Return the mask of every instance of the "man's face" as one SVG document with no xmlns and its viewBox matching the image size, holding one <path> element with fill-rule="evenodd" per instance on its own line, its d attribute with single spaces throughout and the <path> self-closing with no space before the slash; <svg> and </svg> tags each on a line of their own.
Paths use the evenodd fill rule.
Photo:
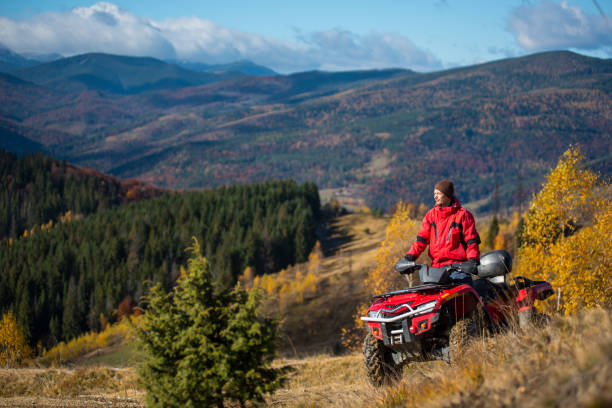
<svg viewBox="0 0 612 408">
<path fill-rule="evenodd" d="M 439 190 L 438 189 L 434 189 L 434 198 L 436 205 L 440 206 L 441 205 L 446 205 L 450 203 L 451 199 Z"/>
</svg>

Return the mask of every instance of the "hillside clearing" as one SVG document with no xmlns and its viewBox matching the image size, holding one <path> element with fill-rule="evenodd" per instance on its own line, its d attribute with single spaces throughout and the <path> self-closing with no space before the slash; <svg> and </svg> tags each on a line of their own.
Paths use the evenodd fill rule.
<svg viewBox="0 0 612 408">
<path fill-rule="evenodd" d="M 281 356 L 294 358 L 323 353 L 338 353 L 342 348 L 340 344 L 343 328 L 351 328 L 354 323 L 354 314 L 361 303 L 369 299 L 363 284 L 369 270 L 374 266 L 376 251 L 384 237 L 387 219 L 369 214 L 351 213 L 330 218 L 323 224 L 320 236 L 324 256 L 316 273 L 316 291 L 306 294 L 302 300 L 291 296 L 283 297 L 283 293 L 274 292 L 265 294 L 264 310 L 267 314 L 280 316 L 281 320 Z M 271 279 L 293 281 L 298 273 L 305 274 L 310 265 L 302 264 L 290 268 L 284 273 L 271 275 Z"/>
</svg>

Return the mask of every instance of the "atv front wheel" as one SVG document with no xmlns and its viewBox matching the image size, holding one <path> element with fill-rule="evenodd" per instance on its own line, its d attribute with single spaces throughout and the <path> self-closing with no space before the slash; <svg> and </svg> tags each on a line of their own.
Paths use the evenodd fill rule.
<svg viewBox="0 0 612 408">
<path fill-rule="evenodd" d="M 378 387 L 390 383 L 392 379 L 397 379 L 401 372 L 401 368 L 395 366 L 390 350 L 384 346 L 383 342 L 375 338 L 372 334 L 368 333 L 364 341 L 363 353 L 368 379 L 373 385 Z"/>
</svg>

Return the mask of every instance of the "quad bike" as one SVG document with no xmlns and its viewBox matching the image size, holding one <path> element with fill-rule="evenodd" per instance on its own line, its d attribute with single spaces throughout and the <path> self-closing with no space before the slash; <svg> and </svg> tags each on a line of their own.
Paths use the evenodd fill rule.
<svg viewBox="0 0 612 408">
<path fill-rule="evenodd" d="M 539 317 L 533 305 L 535 299 L 543 300 L 554 293 L 551 285 L 544 281 L 533 281 L 523 277 L 515 277 L 512 282 L 506 282 L 506 276 L 512 269 L 512 260 L 507 251 L 495 250 L 482 256 L 477 269 L 477 280 L 464 272 L 470 269 L 466 264 L 455 264 L 437 268 L 402 259 L 396 263 L 395 270 L 402 274 L 419 273 L 421 285 L 374 296 L 375 300 L 362 320 L 367 322 L 368 332 L 364 342 L 364 359 L 369 379 L 375 386 L 383 385 L 399 375 L 404 364 L 410 361 L 440 359 L 450 363 L 470 338 L 493 332 L 516 322 L 522 327 Z"/>
</svg>

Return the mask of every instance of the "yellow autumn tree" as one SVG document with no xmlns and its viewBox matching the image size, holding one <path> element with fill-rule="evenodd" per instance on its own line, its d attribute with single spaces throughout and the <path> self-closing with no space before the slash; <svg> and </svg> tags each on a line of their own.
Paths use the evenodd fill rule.
<svg viewBox="0 0 612 408">
<path fill-rule="evenodd" d="M 612 209 L 602 193 L 611 187 L 606 183 L 601 181 L 598 175 L 582 166 L 583 156 L 578 148 L 572 146 L 561 157 L 556 167 L 547 177 L 546 183 L 532 201 L 524 223 L 521 239 L 522 245 L 518 252 L 518 265 L 515 273 L 535 279 L 547 280 L 557 289 L 561 291 L 561 306 L 565 314 L 571 313 L 581 307 L 588 307 L 598 305 L 609 305 L 612 293 L 611 276 L 610 271 L 612 247 Z M 548 311 L 554 307 L 550 302 L 543 305 Z"/>
<path fill-rule="evenodd" d="M 414 205 L 400 201 L 395 207 L 395 211 L 385 230 L 385 238 L 378 248 L 376 255 L 376 265 L 374 269 L 370 270 L 364 283 L 367 293 L 374 294 L 411 286 L 417 283 L 414 276 L 406 278 L 395 271 L 393 267 L 397 260 L 404 256 L 416 238 L 421 222 L 410 217 L 414 216 Z M 362 304 L 354 316 L 354 328 L 342 328 L 342 344 L 349 349 L 356 349 L 361 345 L 364 324 L 359 318 L 365 314 L 369 304 Z"/>
<path fill-rule="evenodd" d="M 403 288 L 408 285 L 404 277 L 398 274 L 393 268 L 398 259 L 405 255 L 411 245 L 415 240 L 421 222 L 411 218 L 412 208 L 410 204 L 406 204 L 400 201 L 396 206 L 396 210 L 388 224 L 385 231 L 385 239 L 381 244 L 376 254 L 376 267 L 370 271 L 366 280 L 365 285 L 367 292 L 374 294 L 390 290 Z M 409 284 L 415 284 L 412 280 Z"/>
<path fill-rule="evenodd" d="M 29 359 L 32 355 L 32 351 L 27 342 L 23 330 L 19 326 L 12 312 L 8 312 L 1 317 L 0 324 L 0 367 L 17 367 L 22 365 L 25 360 Z"/>
<path fill-rule="evenodd" d="M 308 257 L 308 271 L 313 274 L 318 275 L 320 271 L 321 265 L 323 258 L 323 253 L 320 242 L 316 241 L 315 245 L 312 250 Z"/>
<path fill-rule="evenodd" d="M 239 280 L 244 287 L 252 287 L 258 290 L 262 290 L 268 295 L 268 300 L 273 299 L 273 301 L 278 303 L 279 310 L 284 311 L 290 304 L 301 303 L 315 295 L 320 278 L 323 257 L 323 253 L 320 242 L 317 241 L 313 249 L 308 258 L 308 262 L 302 265 L 293 267 L 288 270 L 283 269 L 277 274 L 269 274 L 252 278 L 250 286 L 246 286 L 243 282 L 249 274 L 249 267 L 239 279 Z M 304 267 L 307 270 L 303 272 Z"/>
<path fill-rule="evenodd" d="M 516 253 L 515 240 L 515 234 L 520 222 L 521 218 L 518 212 L 515 211 L 512 216 L 510 221 L 499 224 L 499 229 L 497 234 L 494 240 L 492 249 L 503 249 L 509 252 L 513 257 Z"/>
<path fill-rule="evenodd" d="M 248 266 L 244 271 L 242 275 L 239 276 L 238 280 L 243 289 L 249 289 L 253 287 L 255 276 L 255 269 L 252 267 Z"/>
</svg>

